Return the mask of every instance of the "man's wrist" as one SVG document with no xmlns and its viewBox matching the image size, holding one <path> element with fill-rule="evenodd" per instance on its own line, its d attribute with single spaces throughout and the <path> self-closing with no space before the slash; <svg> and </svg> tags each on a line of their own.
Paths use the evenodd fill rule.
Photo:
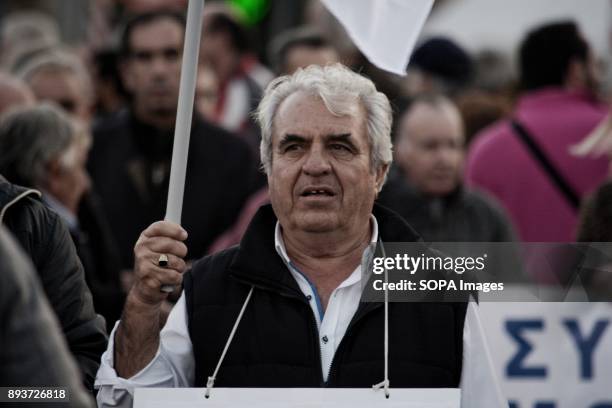
<svg viewBox="0 0 612 408">
<path fill-rule="evenodd" d="M 160 313 L 162 304 L 165 299 L 156 299 L 154 300 L 146 296 L 143 296 L 137 288 L 133 287 L 128 293 L 126 300 L 125 309 L 124 313 L 128 311 L 138 313 L 138 314 L 155 315 Z"/>
</svg>

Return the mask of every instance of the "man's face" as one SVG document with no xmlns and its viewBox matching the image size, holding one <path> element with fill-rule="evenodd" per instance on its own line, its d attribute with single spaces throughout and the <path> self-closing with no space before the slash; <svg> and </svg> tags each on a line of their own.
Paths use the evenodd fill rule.
<svg viewBox="0 0 612 408">
<path fill-rule="evenodd" d="M 79 77 L 75 74 L 70 72 L 54 70 L 52 71 L 41 70 L 33 75 L 30 79 L 29 84 L 37 100 L 42 101 L 52 101 L 62 108 L 68 113 L 88 123 L 91 116 L 91 101 L 87 90 Z"/>
<path fill-rule="evenodd" d="M 180 77 L 181 57 L 184 27 L 170 18 L 163 18 L 135 27 L 130 36 L 130 55 L 123 67 L 122 72 L 125 84 L 134 97 L 134 107 L 136 111 L 148 115 L 172 116 L 176 113 Z"/>
<path fill-rule="evenodd" d="M 218 99 L 218 82 L 216 76 L 210 67 L 206 66 L 199 66 L 195 92 L 195 105 L 198 112 L 210 121 L 215 121 L 215 112 Z"/>
<path fill-rule="evenodd" d="M 456 189 L 460 182 L 464 158 L 464 140 L 461 119 L 455 108 L 449 105 L 443 105 L 435 107 L 421 103 L 409 110 L 402 119 L 398 136 L 397 161 L 411 184 L 419 191 L 425 195 L 444 196 Z"/>
<path fill-rule="evenodd" d="M 350 232 L 367 223 L 378 187 L 383 182 L 384 168 L 373 172 L 370 160 L 370 148 L 367 138 L 363 107 L 355 104 L 350 115 L 338 117 L 329 112 L 320 98 L 299 91 L 286 98 L 278 108 L 273 126 L 271 170 L 268 179 L 271 202 L 283 229 L 311 233 Z"/>
</svg>

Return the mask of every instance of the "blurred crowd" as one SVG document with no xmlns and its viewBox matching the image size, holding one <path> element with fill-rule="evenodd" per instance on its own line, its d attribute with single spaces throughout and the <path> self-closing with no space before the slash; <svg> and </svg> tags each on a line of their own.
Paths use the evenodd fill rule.
<svg viewBox="0 0 612 408">
<path fill-rule="evenodd" d="M 342 63 L 372 78 L 394 104 L 394 165 L 378 201 L 403 216 L 426 241 L 502 242 L 507 241 L 612 241 L 612 186 L 612 123 L 609 97 L 601 83 L 601 64 L 577 25 L 570 21 L 548 21 L 526 32 L 518 47 L 516 70 L 509 57 L 491 49 L 473 55 L 450 38 L 428 38 L 418 44 L 404 78 L 379 71 L 365 59 L 319 2 L 302 0 L 289 9 L 285 1 L 262 2 L 261 16 L 248 16 L 232 2 L 208 1 L 205 8 L 182 220 L 188 235 L 189 261 L 238 243 L 256 209 L 268 201 L 266 179 L 260 170 L 258 125 L 251 116 L 268 82 L 277 75 L 288 75 L 307 65 Z M 0 224 L 12 234 L 0 231 L 0 279 L 11 279 L 3 270 L 22 268 L 31 274 L 0 286 L 2 292 L 13 286 L 12 296 L 23 292 L 24 308 L 38 314 L 38 306 L 29 301 L 32 290 L 44 292 L 54 316 L 43 315 L 39 321 L 57 319 L 70 353 L 74 355 L 86 388 L 92 392 L 99 356 L 105 348 L 106 334 L 120 316 L 124 299 L 131 285 L 134 243 L 149 224 L 164 217 L 167 196 L 184 35 L 186 0 L 103 0 L 51 2 L 41 1 L 2 1 L 0 11 Z M 0 373 L 0 385 L 11 385 L 16 379 L 10 371 Z M 30 377 L 19 384 L 46 384 L 50 380 Z M 0 355 L 11 353 L 2 343 Z M 61 369 L 48 375 L 64 375 Z"/>
</svg>

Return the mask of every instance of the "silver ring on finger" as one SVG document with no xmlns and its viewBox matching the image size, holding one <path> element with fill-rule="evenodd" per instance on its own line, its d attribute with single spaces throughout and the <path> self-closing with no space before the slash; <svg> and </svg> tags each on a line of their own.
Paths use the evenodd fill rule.
<svg viewBox="0 0 612 408">
<path fill-rule="evenodd" d="M 169 263 L 169 260 L 168 255 L 164 254 L 161 254 L 158 258 L 157 263 L 159 267 L 167 267 Z"/>
</svg>

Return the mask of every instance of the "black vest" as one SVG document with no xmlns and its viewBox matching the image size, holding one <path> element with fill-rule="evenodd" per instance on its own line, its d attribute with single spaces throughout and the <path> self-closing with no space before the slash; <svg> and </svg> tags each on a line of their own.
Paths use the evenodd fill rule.
<svg viewBox="0 0 612 408">
<path fill-rule="evenodd" d="M 239 246 L 201 259 L 184 278 L 189 332 L 193 346 L 195 362 L 195 386 L 205 386 L 207 379 L 213 372 L 235 321 L 251 287 L 255 289 L 216 379 L 215 387 L 370 387 L 384 379 L 384 308 L 382 303 L 361 302 L 335 354 L 327 382 L 323 382 L 317 325 L 310 305 L 274 248 L 274 232 L 276 218 L 270 206 L 264 206 L 256 214 Z M 391 387 L 458 387 L 461 377 L 463 329 L 467 303 L 389 303 L 389 377 Z M 376 205 L 373 212 L 378 221 L 380 238 L 385 242 L 416 241 L 419 236 L 395 213 Z"/>
</svg>

